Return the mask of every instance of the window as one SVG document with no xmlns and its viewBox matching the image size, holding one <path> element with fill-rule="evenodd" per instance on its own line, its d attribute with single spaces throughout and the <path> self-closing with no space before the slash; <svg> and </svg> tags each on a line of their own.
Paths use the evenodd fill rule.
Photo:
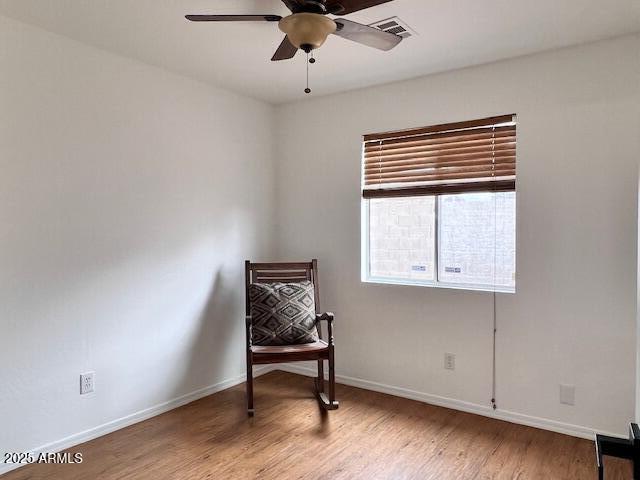
<svg viewBox="0 0 640 480">
<path fill-rule="evenodd" d="M 369 262 L 370 276 L 378 278 L 424 280 L 435 281 L 435 197 L 405 197 L 403 198 L 387 198 L 371 199 L 369 206 Z"/>
<path fill-rule="evenodd" d="M 397 283 L 488 290 L 515 291 L 515 132 L 515 117 L 510 115 L 475 121 L 365 136 L 363 166 L 363 281 Z"/>
</svg>

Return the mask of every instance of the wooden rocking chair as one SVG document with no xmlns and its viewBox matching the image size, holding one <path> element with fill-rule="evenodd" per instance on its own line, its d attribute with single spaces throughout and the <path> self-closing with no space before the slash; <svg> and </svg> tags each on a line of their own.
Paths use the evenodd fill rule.
<svg viewBox="0 0 640 480">
<path fill-rule="evenodd" d="M 288 263 L 251 263 L 248 259 L 245 263 L 246 295 L 246 346 L 247 380 L 246 385 L 248 414 L 252 417 L 254 413 L 253 396 L 253 364 L 287 363 L 287 362 L 317 360 L 317 376 L 314 381 L 315 387 L 315 393 L 322 407 L 326 410 L 332 410 L 337 409 L 339 405 L 335 398 L 334 342 L 333 337 L 333 326 L 334 316 L 332 312 L 320 313 L 317 260 L 313 258 L 312 262 Z M 249 288 L 252 283 L 295 283 L 309 280 L 314 286 L 316 322 L 319 340 L 312 343 L 289 345 L 252 345 L 252 329 L 251 306 L 249 294 Z M 324 390 L 324 360 L 328 360 L 328 397 Z M 328 340 L 322 340 L 320 321 L 327 321 Z"/>
</svg>

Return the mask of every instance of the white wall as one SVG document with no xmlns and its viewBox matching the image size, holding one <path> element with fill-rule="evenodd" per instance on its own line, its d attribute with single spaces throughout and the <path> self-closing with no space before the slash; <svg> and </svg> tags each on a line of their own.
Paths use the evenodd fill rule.
<svg viewBox="0 0 640 480">
<path fill-rule="evenodd" d="M 271 220 L 274 204 L 272 123 L 273 107 L 89 47 L 0 16 L 0 380 L 0 452 L 21 452 L 80 432 L 244 373 L 244 314 L 243 259 L 268 257 L 271 249 Z M 79 373 L 96 371 L 96 394 L 79 396 Z"/>
<path fill-rule="evenodd" d="M 487 407 L 491 396 L 492 297 L 490 293 L 360 283 L 360 155 L 362 134 L 514 113 L 518 113 L 517 256 L 517 293 L 498 295 L 497 400 L 500 412 L 514 412 L 520 420 L 537 417 L 532 423 L 577 432 L 592 429 L 622 434 L 634 415 L 637 201 L 640 118 L 640 37 L 627 37 L 286 105 L 278 108 L 278 256 L 283 259 L 318 257 L 324 307 L 336 312 L 337 371 L 341 374 Z M 559 382 L 576 385 L 576 406 L 559 404 Z M 456 353 L 456 371 L 443 370 L 443 352 Z"/>
</svg>

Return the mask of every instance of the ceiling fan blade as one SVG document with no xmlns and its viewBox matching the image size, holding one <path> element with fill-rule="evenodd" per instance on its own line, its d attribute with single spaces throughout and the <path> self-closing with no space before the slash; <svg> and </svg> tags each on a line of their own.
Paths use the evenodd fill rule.
<svg viewBox="0 0 640 480">
<path fill-rule="evenodd" d="M 326 3 L 327 10 L 331 13 L 337 15 L 345 15 L 375 6 L 392 1 L 390 0 L 327 0 Z"/>
<path fill-rule="evenodd" d="M 297 13 L 301 8 L 300 4 L 295 0 L 281 0 L 292 13 Z"/>
<path fill-rule="evenodd" d="M 334 34 L 343 38 L 365 45 L 382 50 L 388 51 L 395 47 L 402 41 L 402 37 L 379 29 L 341 18 L 335 20 L 337 25 L 337 29 Z"/>
<path fill-rule="evenodd" d="M 298 50 L 295 46 L 291 44 L 287 36 L 286 35 L 271 59 L 272 61 L 276 61 L 289 59 L 294 57 Z"/>
<path fill-rule="evenodd" d="M 276 15 L 185 15 L 186 19 L 194 22 L 239 21 L 262 21 L 275 22 L 279 21 L 283 17 Z"/>
</svg>

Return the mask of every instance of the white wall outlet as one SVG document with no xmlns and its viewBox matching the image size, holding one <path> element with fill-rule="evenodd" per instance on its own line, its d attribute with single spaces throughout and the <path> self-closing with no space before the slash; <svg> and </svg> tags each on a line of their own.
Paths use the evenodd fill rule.
<svg viewBox="0 0 640 480">
<path fill-rule="evenodd" d="M 444 368 L 450 370 L 455 370 L 455 354 L 449 353 L 445 353 L 444 358 Z"/>
<path fill-rule="evenodd" d="M 94 391 L 94 378 L 95 372 L 88 372 L 80 375 L 80 394 L 82 395 L 90 393 Z"/>
<path fill-rule="evenodd" d="M 560 403 L 568 405 L 575 405 L 575 385 L 560 384 Z"/>
</svg>

